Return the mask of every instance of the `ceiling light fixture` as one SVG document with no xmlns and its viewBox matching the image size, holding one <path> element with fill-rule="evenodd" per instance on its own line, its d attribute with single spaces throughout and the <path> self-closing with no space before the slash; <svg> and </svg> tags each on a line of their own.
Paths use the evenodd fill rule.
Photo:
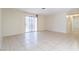
<svg viewBox="0 0 79 59">
<path fill-rule="evenodd" d="M 40 8 L 44 10 L 45 9 L 47 8 Z"/>
</svg>

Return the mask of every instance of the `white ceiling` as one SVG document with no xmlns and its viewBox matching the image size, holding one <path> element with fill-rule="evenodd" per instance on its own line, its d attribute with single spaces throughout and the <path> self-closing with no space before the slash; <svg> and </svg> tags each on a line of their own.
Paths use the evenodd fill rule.
<svg viewBox="0 0 79 59">
<path fill-rule="evenodd" d="M 33 13 L 34 14 L 47 15 L 56 14 L 61 13 L 64 12 L 62 13 L 68 12 L 72 9 L 75 9 L 73 8 L 47 8 L 43 10 L 42 8 L 19 8 L 19 10 L 26 12 Z M 76 9 L 77 9 L 77 8 L 76 7 Z"/>
</svg>

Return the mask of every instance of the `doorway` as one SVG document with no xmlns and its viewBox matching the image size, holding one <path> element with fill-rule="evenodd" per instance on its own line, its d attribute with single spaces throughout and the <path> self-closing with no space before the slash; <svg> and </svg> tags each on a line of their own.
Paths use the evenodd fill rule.
<svg viewBox="0 0 79 59">
<path fill-rule="evenodd" d="M 69 15 L 67 18 L 68 22 L 67 20 L 67 27 L 68 33 L 75 34 L 79 34 L 79 14 L 74 14 L 76 15 Z"/>
<path fill-rule="evenodd" d="M 25 32 L 36 32 L 37 30 L 37 17 L 35 16 L 26 16 L 25 19 Z"/>
</svg>

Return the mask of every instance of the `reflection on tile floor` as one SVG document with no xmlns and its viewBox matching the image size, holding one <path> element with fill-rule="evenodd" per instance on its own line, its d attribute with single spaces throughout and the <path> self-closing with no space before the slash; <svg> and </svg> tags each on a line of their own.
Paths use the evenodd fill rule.
<svg viewBox="0 0 79 59">
<path fill-rule="evenodd" d="M 18 35 L 14 36 L 7 37 L 3 39 L 2 46 L 2 50 L 15 51 L 68 51 L 79 50 L 78 47 L 79 49 L 78 44 L 79 46 L 79 38 L 75 36 L 72 35 L 59 33 L 53 32 L 43 31 L 45 32 L 32 32 Z"/>
</svg>

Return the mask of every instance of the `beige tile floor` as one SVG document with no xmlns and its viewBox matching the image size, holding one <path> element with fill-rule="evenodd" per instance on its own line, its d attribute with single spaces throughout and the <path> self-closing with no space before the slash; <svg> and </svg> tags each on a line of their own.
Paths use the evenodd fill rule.
<svg viewBox="0 0 79 59">
<path fill-rule="evenodd" d="M 72 35 L 59 33 L 46 31 L 42 31 L 44 32 L 33 32 L 17 35 L 15 36 L 5 37 L 2 42 L 2 50 L 3 50 L 7 51 L 5 50 L 10 51 L 73 51 L 76 50 L 74 51 L 79 50 L 79 45 L 78 47 L 79 43 L 79 39 L 78 36 L 74 36 Z"/>
</svg>

